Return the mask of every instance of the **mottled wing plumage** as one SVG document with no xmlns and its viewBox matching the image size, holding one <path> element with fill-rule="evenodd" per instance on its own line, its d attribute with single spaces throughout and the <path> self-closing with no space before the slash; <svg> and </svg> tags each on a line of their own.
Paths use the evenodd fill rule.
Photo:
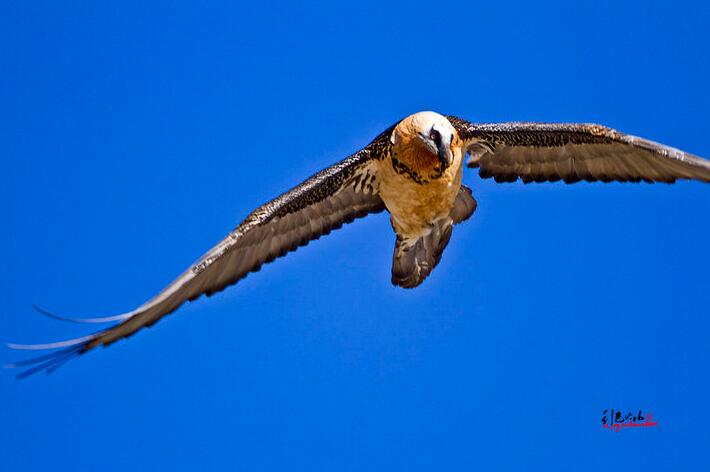
<svg viewBox="0 0 710 472">
<path fill-rule="evenodd" d="M 467 163 L 469 167 L 478 167 L 482 178 L 493 178 L 498 182 L 511 182 L 521 179 L 526 183 L 564 180 L 567 184 L 579 181 L 662 182 L 671 183 L 678 179 L 692 179 L 710 182 L 710 161 L 698 157 L 670 147 L 595 124 L 556 124 L 516 122 L 496 124 L 473 124 L 459 118 L 448 116 L 467 146 L 470 157 Z"/>
<path fill-rule="evenodd" d="M 211 295 L 242 279 L 250 272 L 259 270 L 261 266 L 357 218 L 384 210 L 384 205 L 378 194 L 378 181 L 373 161 L 382 158 L 388 152 L 390 128 L 363 149 L 337 164 L 318 173 L 296 187 L 257 209 L 224 239 L 150 301 L 131 312 L 107 319 L 122 320 L 119 324 L 89 336 L 58 343 L 13 347 L 34 349 L 63 348 L 53 354 L 11 365 L 15 367 L 38 364 L 27 373 L 45 369 L 51 371 L 70 359 L 100 345 L 107 345 L 133 334 L 141 328 L 150 326 L 185 303 L 204 295 Z"/>
</svg>

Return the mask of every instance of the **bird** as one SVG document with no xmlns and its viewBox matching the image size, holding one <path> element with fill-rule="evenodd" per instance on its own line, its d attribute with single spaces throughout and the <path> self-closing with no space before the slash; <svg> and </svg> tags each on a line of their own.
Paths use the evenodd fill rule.
<svg viewBox="0 0 710 472">
<path fill-rule="evenodd" d="M 478 207 L 471 188 L 462 184 L 463 167 L 477 168 L 480 176 L 502 183 L 521 180 L 525 183 L 540 182 L 657 182 L 672 183 L 681 178 L 710 182 L 710 161 L 671 147 L 594 124 L 539 123 L 531 122 L 473 123 L 457 117 L 424 110 L 401 119 L 381 133 L 365 147 L 256 209 L 222 240 L 155 296 L 134 310 L 114 316 L 84 319 L 62 317 L 37 307 L 45 315 L 62 320 L 92 323 L 113 323 L 108 328 L 75 339 L 43 344 L 8 344 L 12 349 L 51 350 L 49 354 L 5 365 L 11 368 L 24 368 L 19 379 L 43 370 L 51 373 L 70 360 L 102 346 L 108 346 L 154 324 L 186 302 L 217 293 L 278 258 L 365 215 L 388 211 L 395 238 L 391 275 L 391 284 L 407 289 L 415 288 L 426 280 L 440 261 L 455 226 L 469 219 Z"/>
</svg>

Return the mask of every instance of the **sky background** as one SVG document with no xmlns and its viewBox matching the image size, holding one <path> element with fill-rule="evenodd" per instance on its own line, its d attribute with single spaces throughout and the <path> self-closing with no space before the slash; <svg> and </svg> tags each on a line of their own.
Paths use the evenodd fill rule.
<svg viewBox="0 0 710 472">
<path fill-rule="evenodd" d="M 4 470 L 332 470 L 684 470 L 709 470 L 710 277 L 710 186 L 702 184 L 496 184 L 467 171 L 464 178 L 480 203 L 473 219 L 457 228 L 439 267 L 419 289 L 407 292 L 389 284 L 394 238 L 385 213 L 361 220 L 278 261 L 219 295 L 190 305 L 130 339 L 72 362 L 55 374 L 16 381 L 12 371 L 0 371 L 0 467 Z M 32 302 L 68 316 L 99 316 L 127 311 L 149 298 L 234 227 L 252 209 L 360 148 L 386 127 L 410 113 L 429 109 L 481 122 L 514 120 L 597 122 L 709 157 L 710 4 L 706 2 L 405 2 L 397 5 L 360 1 L 337 5 L 216 2 L 16 2 L 0 2 L 0 286 L 0 337 L 3 341 L 42 342 L 86 334 L 92 327 L 49 320 L 32 311 Z M 604 408 L 651 411 L 660 426 L 612 433 L 600 427 Z M 0 360 L 22 359 L 24 353 L 1 349 Z"/>
</svg>

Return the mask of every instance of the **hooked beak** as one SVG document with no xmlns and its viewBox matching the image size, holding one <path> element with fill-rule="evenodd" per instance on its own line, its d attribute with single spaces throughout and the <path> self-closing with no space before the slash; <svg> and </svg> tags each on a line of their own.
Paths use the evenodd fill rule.
<svg viewBox="0 0 710 472">
<path fill-rule="evenodd" d="M 449 167 L 453 164 L 453 154 L 450 148 L 449 143 L 446 143 L 445 140 L 441 140 L 437 147 L 437 153 L 438 159 L 443 169 L 447 169 Z"/>
</svg>

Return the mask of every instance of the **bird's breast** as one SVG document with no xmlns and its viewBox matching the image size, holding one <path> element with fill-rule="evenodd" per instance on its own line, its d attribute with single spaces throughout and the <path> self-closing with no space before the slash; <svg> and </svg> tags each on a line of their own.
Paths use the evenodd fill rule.
<svg viewBox="0 0 710 472">
<path fill-rule="evenodd" d="M 392 223 L 398 235 L 408 238 L 417 238 L 435 221 L 450 214 L 461 183 L 462 165 L 462 156 L 456 156 L 453 165 L 447 169 L 439 178 L 422 183 L 416 181 L 406 174 L 397 171 L 396 164 L 389 158 L 379 162 L 379 173 L 381 180 L 379 192 L 382 199 L 392 218 Z"/>
</svg>

